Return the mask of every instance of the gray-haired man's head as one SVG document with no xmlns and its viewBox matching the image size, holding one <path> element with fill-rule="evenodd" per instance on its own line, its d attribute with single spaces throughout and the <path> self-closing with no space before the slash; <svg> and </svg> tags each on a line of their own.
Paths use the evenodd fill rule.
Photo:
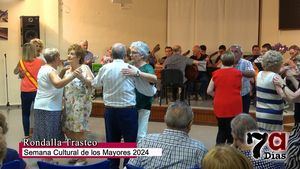
<svg viewBox="0 0 300 169">
<path fill-rule="evenodd" d="M 178 130 L 187 131 L 187 133 L 190 129 L 191 125 L 192 124 L 194 115 L 191 108 L 187 103 L 181 101 L 177 101 L 173 103 L 172 103 L 168 108 L 164 119 L 168 127 L 168 128 Z"/>
<path fill-rule="evenodd" d="M 126 48 L 124 44 L 120 43 L 115 43 L 112 47 L 112 55 L 113 59 L 124 59 L 127 53 L 126 52 Z"/>
</svg>

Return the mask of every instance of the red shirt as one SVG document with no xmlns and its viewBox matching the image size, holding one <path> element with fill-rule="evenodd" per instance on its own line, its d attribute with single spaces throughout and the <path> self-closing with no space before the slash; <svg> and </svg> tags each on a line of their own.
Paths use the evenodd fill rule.
<svg viewBox="0 0 300 169">
<path fill-rule="evenodd" d="M 242 73 L 238 70 L 234 68 L 223 68 L 213 72 L 213 77 L 212 77 L 214 84 L 215 95 L 214 98 L 214 111 L 215 115 L 219 118 L 226 118 L 233 117 L 241 113 L 242 111 L 242 99 L 241 95 L 242 79 Z"/>
<path fill-rule="evenodd" d="M 26 69 L 34 78 L 37 82 L 37 75 L 39 70 L 42 65 L 43 61 L 41 59 L 37 58 L 34 59 L 34 60 L 30 62 L 28 61 L 23 61 L 24 65 Z M 32 92 L 37 91 L 37 89 L 32 83 L 26 75 L 22 78 L 21 83 L 21 91 L 24 92 Z M 21 66 L 20 69 L 21 70 L 22 70 Z"/>
</svg>

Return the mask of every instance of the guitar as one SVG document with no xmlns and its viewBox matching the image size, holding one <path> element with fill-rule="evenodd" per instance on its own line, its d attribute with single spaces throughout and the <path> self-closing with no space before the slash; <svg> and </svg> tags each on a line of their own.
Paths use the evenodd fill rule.
<svg viewBox="0 0 300 169">
<path fill-rule="evenodd" d="M 155 46 L 151 51 L 148 59 L 148 63 L 153 66 L 154 69 L 155 67 L 156 62 L 157 64 L 157 59 L 155 55 L 157 51 L 158 52 L 160 49 L 160 44 L 156 44 Z"/>
<path fill-rule="evenodd" d="M 211 58 L 218 54 L 220 52 L 217 51 L 213 53 L 209 55 L 208 60 L 208 67 L 210 67 L 221 68 L 222 64 L 222 62 L 220 58 L 222 56 L 218 56 L 218 59 L 217 57 L 214 64 Z"/>
<path fill-rule="evenodd" d="M 193 65 L 195 64 L 191 65 L 187 65 L 185 69 L 185 77 L 190 81 L 196 81 L 198 77 L 198 69 L 197 65 Z M 189 50 L 185 52 L 181 55 L 185 56 L 189 55 L 190 51 L 191 50 Z"/>
<path fill-rule="evenodd" d="M 188 51 L 187 51 L 181 54 L 184 56 L 185 56 L 189 55 L 190 51 L 189 49 Z"/>
</svg>

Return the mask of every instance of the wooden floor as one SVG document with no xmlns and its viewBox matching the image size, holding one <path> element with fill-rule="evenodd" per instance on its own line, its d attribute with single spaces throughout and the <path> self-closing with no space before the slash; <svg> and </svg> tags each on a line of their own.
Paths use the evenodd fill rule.
<svg viewBox="0 0 300 169">
<path fill-rule="evenodd" d="M 197 106 L 197 104 L 193 102 L 191 102 L 193 113 L 194 111 L 194 124 L 215 126 L 217 125 L 217 121 L 213 111 L 213 108 L 209 106 L 206 107 L 202 106 Z M 163 104 L 160 106 L 159 104 L 153 103 L 152 106 L 151 110 L 150 121 L 161 122 L 165 121 L 164 120 L 164 116 L 167 109 L 168 104 Z M 102 100 L 101 99 L 97 99 L 93 101 L 92 115 L 90 116 L 95 117 L 104 117 L 104 105 Z M 294 121 L 293 115 L 289 113 L 285 113 L 284 116 L 284 125 L 285 131 L 289 131 L 292 129 Z M 250 108 L 250 113 L 255 119 L 255 112 L 253 108 L 252 107 L 252 111 Z M 204 103 L 200 105 L 211 105 L 208 103 Z"/>
</svg>

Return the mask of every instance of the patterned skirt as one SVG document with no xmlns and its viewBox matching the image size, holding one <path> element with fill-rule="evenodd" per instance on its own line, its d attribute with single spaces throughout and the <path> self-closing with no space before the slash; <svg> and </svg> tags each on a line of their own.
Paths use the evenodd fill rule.
<svg viewBox="0 0 300 169">
<path fill-rule="evenodd" d="M 287 155 L 287 157 L 285 161 L 285 168 L 288 169 L 299 169 L 300 167 L 300 123 L 297 123 L 293 128 L 290 134 L 288 142 Z"/>
<path fill-rule="evenodd" d="M 35 109 L 34 119 L 35 119 L 34 123 L 33 140 L 36 141 L 49 140 L 53 139 L 60 140 L 64 140 L 64 135 L 62 131 L 61 118 L 61 111 L 49 111 L 37 109 Z"/>
</svg>

